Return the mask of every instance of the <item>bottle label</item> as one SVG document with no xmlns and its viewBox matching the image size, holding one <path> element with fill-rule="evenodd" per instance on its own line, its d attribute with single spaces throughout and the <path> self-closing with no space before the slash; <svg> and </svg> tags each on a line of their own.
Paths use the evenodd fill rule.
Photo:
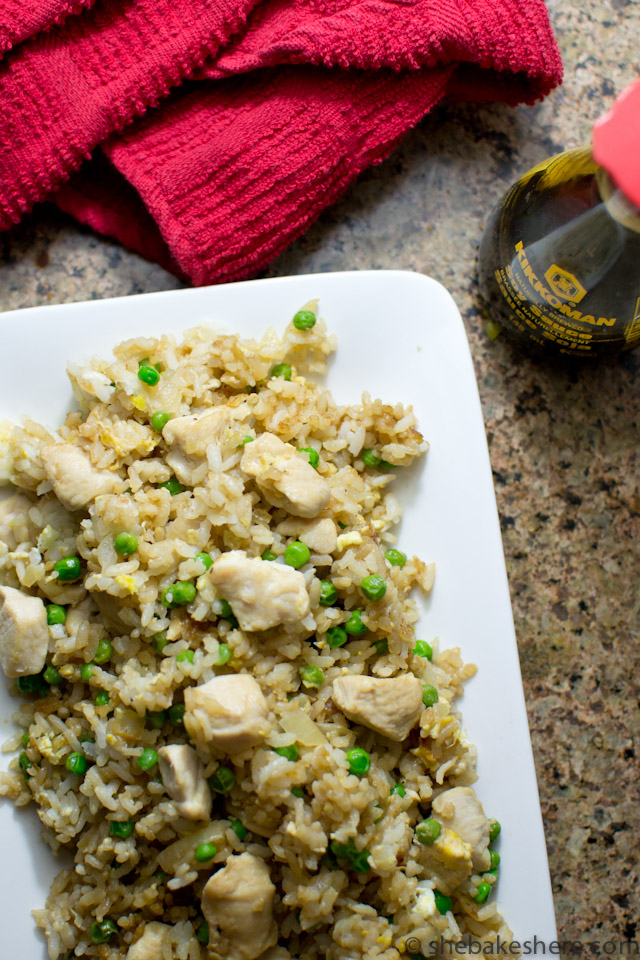
<svg viewBox="0 0 640 960">
<path fill-rule="evenodd" d="M 640 342 L 640 297 L 626 322 L 616 317 L 596 315 L 588 312 L 588 306 L 582 303 L 588 292 L 577 276 L 553 262 L 539 277 L 530 263 L 523 242 L 515 243 L 513 259 L 510 264 L 495 271 L 495 279 L 512 313 L 512 322 L 521 332 L 541 344 L 551 341 L 556 344 L 562 353 L 587 354 L 604 341 L 624 343 L 627 350 Z"/>
</svg>

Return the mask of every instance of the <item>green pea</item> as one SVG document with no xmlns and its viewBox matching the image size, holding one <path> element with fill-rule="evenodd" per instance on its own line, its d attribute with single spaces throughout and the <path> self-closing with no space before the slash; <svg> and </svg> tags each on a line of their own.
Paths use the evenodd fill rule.
<svg viewBox="0 0 640 960">
<path fill-rule="evenodd" d="M 483 904 L 488 898 L 491 892 L 491 885 L 485 882 L 481 882 L 478 886 L 476 894 L 474 898 L 475 902 L 479 904 Z"/>
<path fill-rule="evenodd" d="M 314 448 L 309 447 L 305 448 L 300 448 L 299 452 L 307 454 L 309 463 L 314 469 L 318 468 L 320 461 L 319 453 Z"/>
<path fill-rule="evenodd" d="M 500 834 L 501 830 L 501 825 L 497 820 L 493 819 L 489 819 L 489 834 L 490 842 L 494 842 Z"/>
<path fill-rule="evenodd" d="M 450 911 L 452 906 L 451 898 L 445 895 L 437 889 L 434 889 L 433 892 L 436 906 L 440 914 L 443 915 Z"/>
<path fill-rule="evenodd" d="M 390 565 L 402 568 L 407 563 L 407 555 L 397 549 L 391 548 L 385 552 L 385 558 Z"/>
<path fill-rule="evenodd" d="M 86 742 L 95 743 L 95 739 L 92 734 L 87 731 L 82 731 L 79 736 L 80 742 Z"/>
<path fill-rule="evenodd" d="M 417 640 L 413 652 L 415 655 L 427 658 L 428 660 L 432 660 L 433 652 L 432 648 L 428 642 L 421 640 Z"/>
<path fill-rule="evenodd" d="M 53 570 L 57 573 L 59 582 L 73 582 L 79 579 L 81 575 L 81 563 L 79 557 L 75 556 L 69 556 L 57 561 L 54 565 Z"/>
<path fill-rule="evenodd" d="M 219 616 L 224 619 L 231 619 L 234 615 L 232 609 L 230 605 L 226 599 L 219 599 L 220 607 L 220 612 Z"/>
<path fill-rule="evenodd" d="M 352 869 L 357 873 L 363 873 L 369 870 L 369 862 L 370 853 L 366 850 L 362 850 L 355 854 L 350 861 Z"/>
<path fill-rule="evenodd" d="M 294 541 L 287 545 L 284 554 L 285 563 L 296 569 L 301 567 L 308 562 L 310 555 L 310 550 L 305 544 L 299 541 Z"/>
<path fill-rule="evenodd" d="M 173 609 L 179 606 L 184 606 L 190 603 L 195 599 L 196 593 L 195 585 L 189 581 L 177 581 L 163 590 L 160 598 L 163 605 L 169 609 Z"/>
<path fill-rule="evenodd" d="M 213 563 L 211 556 L 208 553 L 202 552 L 195 555 L 194 559 L 200 561 L 203 565 L 206 572 L 210 569 Z"/>
<path fill-rule="evenodd" d="M 165 647 L 168 643 L 167 635 L 167 631 L 165 630 L 155 634 L 152 641 L 152 646 L 155 652 L 159 655 L 161 655 Z"/>
<path fill-rule="evenodd" d="M 244 840 L 248 832 L 247 828 L 244 826 L 240 820 L 234 818 L 230 820 L 231 829 L 233 829 L 239 839 L 242 841 Z"/>
<path fill-rule="evenodd" d="M 110 918 L 106 918 L 99 922 L 95 921 L 91 924 L 90 931 L 90 939 L 96 944 L 101 944 L 110 941 L 117 932 L 117 928 L 114 922 Z"/>
<path fill-rule="evenodd" d="M 279 378 L 281 377 L 288 381 L 291 381 L 292 371 L 291 366 L 286 363 L 281 363 L 273 366 L 270 372 L 270 378 Z"/>
<path fill-rule="evenodd" d="M 189 650 L 181 651 L 176 657 L 176 662 L 188 662 L 193 664 L 195 655 L 193 650 Z"/>
<path fill-rule="evenodd" d="M 23 748 L 25 748 L 28 746 L 30 739 L 30 735 L 28 731 L 25 731 L 21 737 L 20 739 L 20 743 Z"/>
<path fill-rule="evenodd" d="M 155 412 L 151 418 L 151 425 L 156 432 L 161 433 L 164 427 L 171 418 L 171 414 L 166 412 Z"/>
<path fill-rule="evenodd" d="M 222 794 L 227 794 L 233 789 L 236 783 L 236 778 L 233 770 L 229 767 L 222 765 L 209 777 L 209 785 L 214 792 Z"/>
<path fill-rule="evenodd" d="M 358 852 L 353 838 L 349 838 L 347 844 L 343 844 L 335 840 L 332 840 L 330 846 L 330 850 L 333 855 L 342 859 L 351 860 Z"/>
<path fill-rule="evenodd" d="M 339 625 L 328 629 L 326 635 L 327 643 L 330 648 L 336 648 L 342 646 L 349 638 L 345 629 Z"/>
<path fill-rule="evenodd" d="M 108 638 L 102 638 L 99 642 L 94 657 L 95 664 L 102 665 L 110 659 L 113 653 L 113 648 L 112 644 Z"/>
<path fill-rule="evenodd" d="M 355 747 L 346 752 L 346 756 L 350 773 L 360 777 L 366 775 L 370 768 L 370 757 L 367 751 L 359 747 Z"/>
<path fill-rule="evenodd" d="M 349 620 L 343 625 L 348 634 L 355 636 L 361 636 L 365 634 L 368 629 L 365 624 L 363 624 L 361 619 L 362 611 L 358 609 L 351 611 Z"/>
<path fill-rule="evenodd" d="M 158 883 L 165 883 L 168 876 L 163 870 L 159 869 L 154 872 L 153 877 Z"/>
<path fill-rule="evenodd" d="M 378 654 L 381 655 L 387 654 L 389 651 L 388 640 L 387 638 L 383 638 L 374 642 L 374 646 Z"/>
<path fill-rule="evenodd" d="M 294 316 L 292 321 L 295 328 L 301 331 L 312 329 L 316 322 L 316 316 L 311 310 L 299 310 Z"/>
<path fill-rule="evenodd" d="M 500 856 L 497 851 L 491 850 L 490 853 L 490 871 L 496 871 L 500 863 Z"/>
<path fill-rule="evenodd" d="M 379 466 L 380 462 L 380 458 L 376 455 L 372 449 L 367 448 L 362 450 L 361 455 L 362 462 L 365 466 L 374 468 Z"/>
<path fill-rule="evenodd" d="M 256 438 L 250 435 L 245 435 L 242 440 L 238 445 L 239 448 L 246 446 L 249 443 L 254 441 L 255 439 Z"/>
<path fill-rule="evenodd" d="M 179 494 L 186 489 L 174 476 L 167 481 L 157 485 L 159 489 L 166 489 L 170 494 L 172 496 Z"/>
<path fill-rule="evenodd" d="M 129 532 L 119 532 L 114 539 L 114 546 L 117 553 L 125 557 L 132 555 L 138 550 L 138 540 L 136 536 Z"/>
<path fill-rule="evenodd" d="M 433 818 L 429 818 L 416 825 L 415 832 L 416 837 L 421 844 L 426 846 L 433 844 L 440 835 L 441 831 L 441 824 Z"/>
<path fill-rule="evenodd" d="M 57 686 L 63 683 L 63 679 L 58 670 L 53 665 L 49 665 L 45 670 L 43 676 L 44 680 L 51 686 Z"/>
<path fill-rule="evenodd" d="M 381 459 L 379 464 L 380 468 L 386 470 L 391 471 L 396 469 L 397 465 L 391 463 L 383 459 Z"/>
<path fill-rule="evenodd" d="M 426 707 L 430 707 L 437 703 L 439 699 L 438 690 L 433 685 L 427 684 L 423 684 L 422 702 Z"/>
<path fill-rule="evenodd" d="M 55 604 L 49 604 L 46 609 L 47 619 L 47 624 L 49 625 L 64 624 L 66 620 L 66 611 L 65 607 Z"/>
<path fill-rule="evenodd" d="M 89 682 L 89 681 L 93 675 L 93 668 L 95 664 L 93 662 L 89 662 L 82 665 L 80 671 L 81 679 L 85 682 Z"/>
<path fill-rule="evenodd" d="M 155 386 L 159 381 L 160 375 L 158 370 L 154 366 L 146 364 L 140 364 L 138 371 L 138 379 L 150 386 Z"/>
<path fill-rule="evenodd" d="M 178 703 L 169 708 L 168 713 L 169 721 L 175 726 L 180 726 L 184 725 L 185 704 L 181 703 Z"/>
<path fill-rule="evenodd" d="M 48 692 L 48 688 L 42 674 L 38 674 L 21 676 L 17 678 L 16 682 L 19 693 L 30 695 L 34 694 L 38 696 L 45 696 Z"/>
<path fill-rule="evenodd" d="M 227 664 L 230 660 L 232 656 L 232 651 L 230 647 L 225 643 L 220 643 L 218 650 L 218 659 L 216 663 L 217 666 L 223 666 Z"/>
<path fill-rule="evenodd" d="M 386 581 L 381 577 L 372 574 L 363 578 L 360 583 L 360 588 L 365 597 L 371 601 L 376 602 L 380 601 L 386 595 Z"/>
<path fill-rule="evenodd" d="M 19 768 L 25 773 L 29 768 L 33 766 L 32 762 L 29 758 L 26 752 L 23 751 L 19 754 L 18 761 Z"/>
<path fill-rule="evenodd" d="M 208 944 L 209 938 L 209 927 L 208 923 L 203 919 L 198 926 L 195 931 L 196 938 L 200 943 L 204 944 Z"/>
<path fill-rule="evenodd" d="M 139 768 L 144 771 L 148 771 L 152 769 L 157 765 L 158 759 L 157 752 L 151 748 L 144 748 L 137 761 Z"/>
<path fill-rule="evenodd" d="M 207 842 L 199 845 L 195 851 L 195 857 L 196 861 L 203 863 L 212 859 L 217 854 L 217 847 L 212 843 Z"/>
<path fill-rule="evenodd" d="M 74 752 L 67 757 L 65 764 L 66 769 L 71 773 L 78 776 L 84 776 L 88 768 L 88 762 L 86 758 L 82 753 Z"/>
<path fill-rule="evenodd" d="M 227 620 L 231 627 L 235 629 L 239 627 L 238 621 L 233 612 L 231 607 L 226 599 L 220 599 L 221 611 L 219 615 L 222 619 Z"/>
<path fill-rule="evenodd" d="M 291 790 L 292 795 L 297 798 L 303 798 L 305 794 L 303 788 L 299 786 L 293 786 Z"/>
<path fill-rule="evenodd" d="M 277 559 L 277 555 L 270 549 L 266 549 L 261 555 L 261 559 L 265 561 L 273 561 Z"/>
<path fill-rule="evenodd" d="M 406 792 L 405 787 L 399 782 L 392 787 L 390 791 L 390 795 L 396 795 L 402 798 L 405 796 Z"/>
<path fill-rule="evenodd" d="M 300 674 L 302 682 L 305 687 L 321 687 L 325 679 L 322 669 L 314 665 L 310 664 L 300 669 Z"/>
<path fill-rule="evenodd" d="M 167 719 L 167 710 L 161 710 L 159 711 L 147 711 L 146 715 L 146 719 L 151 727 L 155 729 L 162 729 Z"/>
<path fill-rule="evenodd" d="M 335 604 L 338 594 L 335 586 L 330 580 L 320 580 L 321 585 L 319 601 L 320 606 L 329 607 Z"/>
<path fill-rule="evenodd" d="M 126 820 L 124 821 L 110 821 L 109 826 L 110 836 L 121 839 L 128 839 L 132 834 L 134 830 L 134 823 L 130 820 Z"/>
<path fill-rule="evenodd" d="M 110 702 L 110 697 L 108 692 L 103 690 L 104 691 L 99 691 L 95 697 L 95 705 L 99 707 L 108 705 Z"/>
<path fill-rule="evenodd" d="M 296 743 L 291 745 L 278 748 L 273 748 L 274 752 L 292 762 L 299 760 L 299 749 Z"/>
</svg>

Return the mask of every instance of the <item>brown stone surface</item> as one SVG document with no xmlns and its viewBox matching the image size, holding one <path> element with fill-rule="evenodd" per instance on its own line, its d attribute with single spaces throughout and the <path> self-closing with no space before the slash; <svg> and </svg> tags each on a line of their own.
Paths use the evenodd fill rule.
<svg viewBox="0 0 640 960">
<path fill-rule="evenodd" d="M 587 142 L 591 123 L 637 73 L 640 5 L 636 0 L 553 2 L 549 5 L 565 63 L 566 83 L 542 104 L 517 109 L 454 105 L 438 109 L 413 132 L 387 162 L 364 175 L 346 196 L 272 265 L 268 275 L 365 268 L 402 268 L 430 273 L 449 288 L 463 312 L 479 383 L 493 466 L 545 824 L 560 937 L 583 941 L 640 938 L 640 897 L 638 879 L 640 712 L 640 551 L 639 425 L 640 365 L 637 353 L 609 365 L 568 372 L 517 358 L 502 337 L 492 344 L 485 335 L 474 301 L 474 258 L 488 210 L 515 178 L 546 155 Z M 42 207 L 9 235 L 0 236 L 0 306 L 4 309 L 173 288 L 180 284 L 164 271 L 79 228 L 54 210 Z"/>
</svg>

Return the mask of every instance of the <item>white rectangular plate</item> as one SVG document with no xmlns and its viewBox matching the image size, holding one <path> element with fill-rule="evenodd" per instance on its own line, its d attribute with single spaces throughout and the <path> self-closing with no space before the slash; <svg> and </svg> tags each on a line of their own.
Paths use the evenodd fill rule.
<svg viewBox="0 0 640 960">
<path fill-rule="evenodd" d="M 418 636 L 427 640 L 439 636 L 441 647 L 460 646 L 464 660 L 478 664 L 478 675 L 469 682 L 461 704 L 466 732 L 479 749 L 477 790 L 487 814 L 501 821 L 499 904 L 517 939 L 555 940 L 556 933 L 544 838 L 493 485 L 476 382 L 461 317 L 449 293 L 434 279 L 409 272 L 379 271 L 296 276 L 106 300 L 32 308 L 0 316 L 0 416 L 15 419 L 28 415 L 52 428 L 60 424 L 73 401 L 65 364 L 94 355 L 108 356 L 117 341 L 140 335 L 158 335 L 212 322 L 229 331 L 256 336 L 272 325 L 280 333 L 295 311 L 311 298 L 320 298 L 319 311 L 339 339 L 338 350 L 327 380 L 338 403 L 357 402 L 363 390 L 388 402 L 412 403 L 430 448 L 426 461 L 394 484 L 405 510 L 398 546 L 437 564 L 435 585 L 419 624 Z M 59 866 L 40 837 L 35 809 L 16 811 L 7 800 L 0 803 L 0 923 L 4 955 L 41 960 L 46 953 L 29 911 L 43 905 L 51 880 Z M 0 678 L 0 739 L 12 729 L 8 720 L 15 706 Z"/>
</svg>

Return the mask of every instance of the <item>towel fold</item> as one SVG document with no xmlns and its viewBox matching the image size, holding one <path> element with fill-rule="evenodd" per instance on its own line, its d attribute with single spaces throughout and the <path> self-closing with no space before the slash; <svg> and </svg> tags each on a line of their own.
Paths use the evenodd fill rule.
<svg viewBox="0 0 640 960">
<path fill-rule="evenodd" d="M 0 50 L 13 46 L 0 63 L 0 229 L 6 229 L 41 199 L 52 199 L 83 222 L 198 284 L 247 278 L 259 271 L 338 197 L 364 168 L 385 158 L 400 138 L 443 98 L 533 103 L 561 80 L 561 63 L 542 0 L 262 0 L 95 0 L 41 0 L 30 6 L 29 22 L 6 16 L 22 4 L 12 0 L 0 12 Z"/>
</svg>

